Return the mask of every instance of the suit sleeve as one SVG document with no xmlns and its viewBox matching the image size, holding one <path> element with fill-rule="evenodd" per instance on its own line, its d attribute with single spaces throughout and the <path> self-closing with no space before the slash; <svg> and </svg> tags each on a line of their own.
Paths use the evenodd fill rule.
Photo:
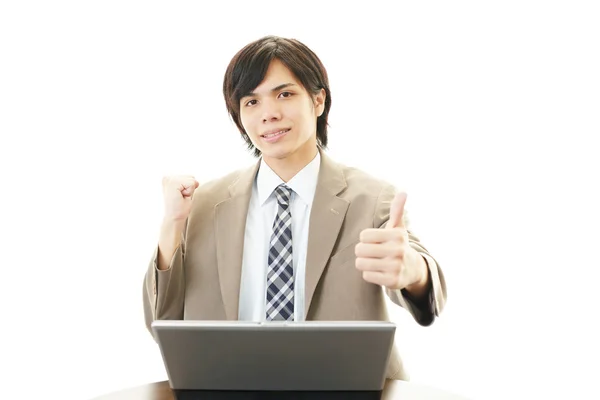
<svg viewBox="0 0 600 400">
<path fill-rule="evenodd" d="M 151 327 L 152 322 L 156 320 L 176 320 L 183 319 L 185 288 L 185 273 L 184 269 L 186 230 L 184 229 L 180 246 L 176 250 L 167 270 L 159 270 L 157 265 L 158 253 L 158 244 L 155 248 L 150 261 L 144 278 L 143 293 L 143 305 L 145 321 L 147 329 L 153 334 Z"/>
<path fill-rule="evenodd" d="M 425 326 L 431 325 L 434 321 L 436 317 L 440 315 L 445 305 L 447 296 L 445 279 L 442 271 L 437 261 L 429 252 L 410 228 L 409 222 L 406 209 L 403 217 L 405 226 L 408 232 L 409 243 L 412 248 L 419 252 L 426 262 L 428 269 L 430 286 L 427 294 L 423 300 L 419 301 L 411 297 L 407 291 L 403 290 L 393 290 L 385 288 L 386 293 L 392 302 L 406 309 L 420 325 Z M 396 194 L 396 189 L 392 186 L 386 186 L 381 192 L 377 201 L 374 218 L 374 226 L 380 228 L 385 227 L 389 219 L 391 202 Z"/>
</svg>

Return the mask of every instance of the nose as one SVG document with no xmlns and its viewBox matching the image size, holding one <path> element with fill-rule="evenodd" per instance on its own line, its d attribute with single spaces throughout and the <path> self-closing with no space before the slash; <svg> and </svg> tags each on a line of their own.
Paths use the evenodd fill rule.
<svg viewBox="0 0 600 400">
<path fill-rule="evenodd" d="M 263 108 L 263 113 L 262 117 L 263 123 L 272 122 L 281 120 L 281 112 L 280 108 L 276 102 L 269 101 L 265 101 L 263 104 L 264 110 Z"/>
</svg>

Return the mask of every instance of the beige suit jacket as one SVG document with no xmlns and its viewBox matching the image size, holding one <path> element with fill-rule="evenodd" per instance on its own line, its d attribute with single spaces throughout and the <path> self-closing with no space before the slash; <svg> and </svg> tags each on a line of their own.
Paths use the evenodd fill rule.
<svg viewBox="0 0 600 400">
<path fill-rule="evenodd" d="M 409 311 L 420 325 L 429 325 L 442 310 L 446 300 L 446 285 L 442 272 L 437 263 L 407 226 L 411 246 L 433 260 L 428 263 L 431 280 L 430 294 L 424 304 L 416 304 L 402 290 L 391 291 L 363 280 L 361 272 L 355 268 L 355 247 L 364 228 L 384 227 L 389 218 L 390 202 L 396 193 L 394 187 L 359 170 L 337 164 L 320 149 L 322 159 L 310 219 L 305 282 L 305 300 L 306 320 L 389 320 L 385 303 L 386 294 L 395 303 Z M 191 212 L 186 223 L 181 245 L 174 255 L 169 269 L 162 271 L 157 269 L 157 248 L 151 258 L 144 281 L 143 300 L 146 324 L 149 330 L 153 320 L 176 319 L 199 320 L 237 320 L 246 217 L 253 184 L 260 162 L 253 167 L 235 172 L 201 186 L 194 193 Z M 386 371 L 389 379 L 410 379 L 395 345 Z"/>
</svg>

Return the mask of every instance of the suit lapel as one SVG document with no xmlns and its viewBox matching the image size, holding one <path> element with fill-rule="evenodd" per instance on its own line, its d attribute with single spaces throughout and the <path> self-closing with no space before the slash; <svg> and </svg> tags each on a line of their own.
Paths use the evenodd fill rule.
<svg viewBox="0 0 600 400">
<path fill-rule="evenodd" d="M 215 206 L 215 232 L 219 281 L 227 320 L 238 320 L 238 311 L 245 230 L 247 215 L 253 184 L 260 162 L 254 166 L 242 172 L 236 181 L 229 187 L 230 197 Z M 305 313 L 308 315 L 313 295 L 333 249 L 350 203 L 336 196 L 347 186 L 341 167 L 326 156 L 320 149 L 321 165 L 311 213 L 306 264 L 305 287 Z"/>
<path fill-rule="evenodd" d="M 310 224 L 306 265 L 305 300 L 305 315 L 308 315 L 312 299 L 318 283 L 333 249 L 350 203 L 346 200 L 336 197 L 346 186 L 345 178 L 341 167 L 330 159 L 321 151 L 321 165 L 310 217 Z"/>
<path fill-rule="evenodd" d="M 238 320 L 238 312 L 241 272 L 243 257 L 243 249 L 247 214 L 254 180 L 260 164 L 258 162 L 255 166 L 242 172 L 236 181 L 229 187 L 230 197 L 217 205 L 215 209 L 215 232 L 217 252 L 217 260 L 220 286 L 227 319 L 232 320 Z"/>
</svg>

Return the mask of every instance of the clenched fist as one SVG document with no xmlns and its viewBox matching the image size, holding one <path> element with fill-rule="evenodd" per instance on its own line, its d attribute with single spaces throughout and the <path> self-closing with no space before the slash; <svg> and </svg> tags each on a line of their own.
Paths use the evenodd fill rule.
<svg viewBox="0 0 600 400">
<path fill-rule="evenodd" d="M 192 176 L 165 176 L 162 182 L 164 202 L 164 219 L 168 221 L 179 222 L 184 221 L 189 215 L 191 210 L 192 198 L 194 192 L 199 185 L 198 181 Z"/>
<path fill-rule="evenodd" d="M 368 282 L 384 286 L 390 289 L 419 288 L 427 283 L 428 276 L 426 263 L 420 254 L 409 245 L 408 234 L 403 221 L 404 206 L 407 198 L 406 193 L 398 193 L 392 201 L 389 220 L 385 228 L 373 228 L 363 230 L 360 235 L 360 242 L 355 246 L 356 262 L 356 268 L 362 272 L 364 279 Z"/>
</svg>

